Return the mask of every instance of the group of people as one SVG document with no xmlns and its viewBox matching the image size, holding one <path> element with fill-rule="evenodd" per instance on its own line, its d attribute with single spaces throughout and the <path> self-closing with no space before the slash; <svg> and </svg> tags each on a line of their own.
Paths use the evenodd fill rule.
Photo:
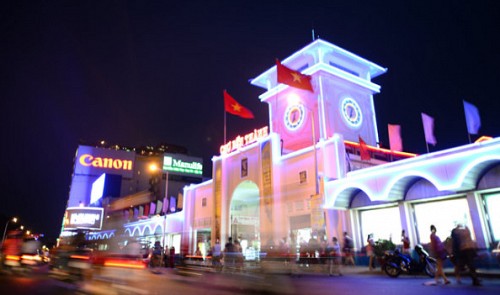
<svg viewBox="0 0 500 295">
<path fill-rule="evenodd" d="M 355 266 L 354 255 L 354 244 L 352 239 L 347 232 L 343 232 L 343 245 L 341 246 L 339 241 L 337 237 L 332 237 L 332 241 L 328 244 L 326 248 L 326 252 L 328 256 L 328 272 L 330 276 L 337 275 L 342 277 L 341 264 Z"/>
<path fill-rule="evenodd" d="M 477 274 L 474 259 L 477 256 L 475 243 L 472 239 L 470 231 L 467 227 L 461 224 L 457 224 L 455 228 L 452 230 L 450 238 L 451 240 L 451 249 L 448 249 L 440 238 L 436 235 L 437 229 L 433 224 L 430 228 L 431 232 L 430 238 L 431 242 L 431 250 L 437 262 L 437 269 L 435 275 L 435 283 L 439 284 L 442 278 L 444 284 L 449 284 L 450 280 L 446 276 L 443 270 L 443 263 L 449 257 L 454 265 L 454 273 L 458 284 L 461 283 L 461 274 L 464 267 L 468 268 L 474 286 L 479 286 L 481 284 Z"/>
<path fill-rule="evenodd" d="M 212 263 L 214 267 L 220 266 L 220 262 L 223 257 L 225 266 L 227 267 L 239 270 L 243 268 L 244 260 L 242 249 L 241 245 L 238 240 L 233 241 L 232 237 L 228 237 L 228 241 L 222 250 L 219 239 L 216 239 L 216 243 L 214 245 L 211 250 L 212 259 Z"/>
</svg>

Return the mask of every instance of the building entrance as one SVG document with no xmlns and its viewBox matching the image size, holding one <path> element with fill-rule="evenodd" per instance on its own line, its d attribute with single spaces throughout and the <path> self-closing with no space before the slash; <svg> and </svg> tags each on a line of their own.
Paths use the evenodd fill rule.
<svg viewBox="0 0 500 295">
<path fill-rule="evenodd" d="M 258 256 L 260 249 L 260 195 L 258 186 L 253 181 L 244 181 L 238 185 L 233 194 L 230 206 L 230 232 L 234 242 L 240 242 L 242 252 L 246 260 L 255 260 Z"/>
</svg>

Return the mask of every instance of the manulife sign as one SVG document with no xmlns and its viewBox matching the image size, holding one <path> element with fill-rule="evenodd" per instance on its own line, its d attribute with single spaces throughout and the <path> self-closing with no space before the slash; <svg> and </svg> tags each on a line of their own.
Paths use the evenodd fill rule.
<svg viewBox="0 0 500 295">
<path fill-rule="evenodd" d="M 202 159 L 198 158 L 181 155 L 173 154 L 165 154 L 163 160 L 163 170 L 166 171 L 172 172 L 176 174 L 192 175 L 196 175 L 201 176 L 203 172 L 203 168 Z"/>
</svg>

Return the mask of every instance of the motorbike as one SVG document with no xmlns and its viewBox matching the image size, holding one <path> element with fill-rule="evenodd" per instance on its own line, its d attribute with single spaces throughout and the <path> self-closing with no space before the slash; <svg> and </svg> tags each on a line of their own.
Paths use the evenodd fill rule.
<svg viewBox="0 0 500 295">
<path fill-rule="evenodd" d="M 91 271 L 93 262 L 92 249 L 82 248 L 73 249 L 69 248 L 57 248 L 52 251 L 49 266 L 52 275 L 74 282 L 81 281 L 88 277 Z"/>
<path fill-rule="evenodd" d="M 411 274 L 415 274 L 424 273 L 430 277 L 434 277 L 436 270 L 436 259 L 430 256 L 426 250 L 420 245 L 415 246 L 415 251 L 418 256 L 418 261 L 407 254 L 401 253 L 399 249 L 392 251 L 387 251 L 384 255 L 384 263 L 382 267 L 385 273 L 389 276 L 394 278 L 398 277 L 402 273 Z"/>
</svg>

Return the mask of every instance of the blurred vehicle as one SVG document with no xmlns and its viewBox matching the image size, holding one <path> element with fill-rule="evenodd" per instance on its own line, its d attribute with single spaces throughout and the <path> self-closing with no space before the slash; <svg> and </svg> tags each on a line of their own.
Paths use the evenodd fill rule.
<svg viewBox="0 0 500 295">
<path fill-rule="evenodd" d="M 91 277 L 92 273 L 93 255 L 93 250 L 88 248 L 79 248 L 68 246 L 61 246 L 51 250 L 50 257 L 49 268 L 52 274 L 73 281 L 80 281 L 85 279 Z"/>
<path fill-rule="evenodd" d="M 40 266 L 44 264 L 43 254 L 41 244 L 41 242 L 33 238 L 28 238 L 23 241 L 21 248 L 21 252 L 20 261 L 21 266 L 27 268 Z"/>
<path fill-rule="evenodd" d="M 21 256 L 22 252 L 21 251 L 23 244 L 24 240 L 23 239 L 23 235 L 22 231 L 16 230 L 14 231 L 9 231 L 4 242 L 2 246 L 1 252 L 2 260 L 1 258 L 2 263 L 2 267 L 10 269 L 21 267 Z"/>
<path fill-rule="evenodd" d="M 151 252 L 150 252 L 148 257 L 149 259 L 149 266 L 152 268 L 158 267 L 162 266 L 162 248 L 161 244 L 157 241 L 154 245 Z"/>
<path fill-rule="evenodd" d="M 138 254 L 132 254 L 121 252 L 113 252 L 104 251 L 94 253 L 93 265 L 92 284 L 96 287 L 104 294 L 109 290 L 109 293 L 116 293 L 118 289 L 118 295 L 122 291 L 128 294 L 138 294 L 144 292 L 140 288 L 141 284 L 147 281 L 149 273 L 148 268 L 149 260 Z"/>
</svg>

